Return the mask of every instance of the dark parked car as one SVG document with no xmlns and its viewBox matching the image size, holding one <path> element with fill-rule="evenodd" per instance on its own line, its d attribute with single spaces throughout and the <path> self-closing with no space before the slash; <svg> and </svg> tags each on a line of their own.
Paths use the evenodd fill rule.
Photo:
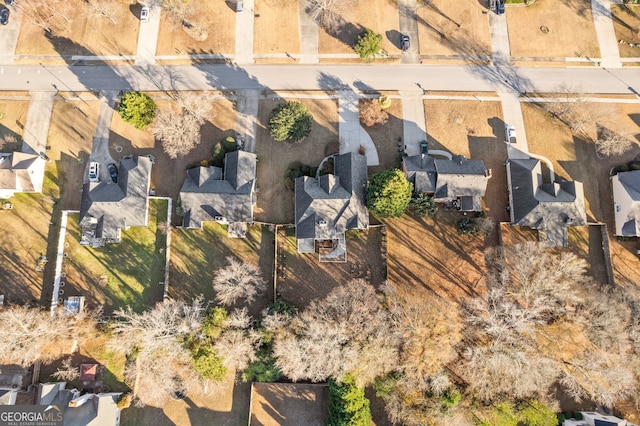
<svg viewBox="0 0 640 426">
<path fill-rule="evenodd" d="M 118 170 L 116 164 L 112 163 L 109 163 L 107 166 L 110 176 L 113 182 L 116 183 L 118 182 Z"/>
<path fill-rule="evenodd" d="M 497 2 L 496 13 L 500 15 L 505 13 L 505 1 L 503 0 L 497 0 Z"/>
<path fill-rule="evenodd" d="M 10 6 L 15 6 L 17 4 L 17 0 L 5 0 L 5 3 Z"/>
<path fill-rule="evenodd" d="M 408 51 L 410 48 L 410 37 L 407 35 L 403 35 L 402 38 L 401 45 L 401 49 L 404 51 Z"/>
<path fill-rule="evenodd" d="M 0 24 L 5 25 L 7 25 L 9 21 L 9 10 L 6 8 L 5 8 L 1 11 L 0 12 Z"/>
</svg>

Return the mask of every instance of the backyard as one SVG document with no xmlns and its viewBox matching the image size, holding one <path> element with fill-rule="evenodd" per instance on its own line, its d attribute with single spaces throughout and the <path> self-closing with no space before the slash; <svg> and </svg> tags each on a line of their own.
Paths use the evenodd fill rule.
<svg viewBox="0 0 640 426">
<path fill-rule="evenodd" d="M 150 200 L 148 215 L 149 227 L 134 227 L 122 231 L 122 242 L 118 244 L 109 244 L 103 247 L 95 248 L 80 245 L 80 231 L 77 214 L 69 215 L 65 245 L 65 256 L 62 267 L 63 277 L 61 284 L 61 299 L 70 296 L 85 296 L 87 308 L 92 309 L 102 306 L 106 314 L 110 315 L 116 309 L 129 306 L 138 313 L 151 308 L 163 299 L 165 270 L 165 260 L 167 221 L 167 200 Z"/>
<path fill-rule="evenodd" d="M 211 222 L 204 224 L 203 229 L 176 229 L 172 231 L 171 242 L 171 260 L 169 288 L 169 294 L 173 299 L 182 300 L 190 300 L 202 294 L 207 301 L 215 300 L 215 292 L 211 286 L 215 271 L 227 265 L 227 257 L 233 257 L 242 261 L 258 265 L 267 284 L 267 293 L 258 299 L 250 308 L 251 314 L 258 315 L 265 306 L 273 301 L 273 269 L 274 247 L 273 243 L 274 235 L 268 226 L 254 225 L 248 227 L 247 238 L 228 238 L 226 226 Z"/>
<path fill-rule="evenodd" d="M 317 167 L 322 159 L 328 154 L 327 148 L 336 147 L 338 140 L 338 108 L 337 101 L 333 99 L 301 98 L 295 100 L 304 104 L 313 116 L 312 130 L 309 136 L 298 142 L 275 142 L 269 133 L 268 122 L 272 110 L 286 99 L 268 99 L 260 101 L 258 116 L 257 141 L 255 152 L 258 157 L 257 175 L 256 184 L 258 188 L 257 204 L 254 210 L 254 220 L 270 223 L 293 223 L 294 217 L 294 194 L 292 188 L 286 187 L 285 176 L 290 168 L 301 164 L 313 167 Z M 336 153 L 337 149 L 331 152 Z"/>
</svg>

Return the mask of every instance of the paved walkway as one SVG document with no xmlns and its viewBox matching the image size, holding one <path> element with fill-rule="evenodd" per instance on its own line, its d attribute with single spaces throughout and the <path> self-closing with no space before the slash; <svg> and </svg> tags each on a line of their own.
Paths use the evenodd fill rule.
<svg viewBox="0 0 640 426">
<path fill-rule="evenodd" d="M 61 280 L 62 266 L 64 258 L 64 245 L 66 236 L 68 217 L 69 213 L 80 213 L 77 211 L 67 210 L 63 210 L 60 225 L 60 231 L 58 239 L 58 244 L 57 248 L 54 281 L 54 285 L 51 303 L 51 315 L 54 316 L 57 311 L 61 288 Z"/>
<path fill-rule="evenodd" d="M 416 155 L 420 154 L 420 142 L 427 139 L 424 104 L 422 97 L 423 95 L 423 90 L 414 90 L 412 91 L 400 91 L 402 103 L 403 124 L 404 134 L 404 146 L 406 155 Z"/>
<path fill-rule="evenodd" d="M 398 0 L 399 19 L 400 31 L 402 35 L 409 35 L 411 47 L 408 52 L 402 52 L 401 63 L 420 63 L 419 46 L 418 26 L 416 10 L 416 4 L 415 0 Z M 401 39 L 396 42 L 401 44 Z"/>
<path fill-rule="evenodd" d="M 147 0 L 147 4 L 150 10 L 148 22 L 140 22 L 140 28 L 137 49 L 136 65 L 146 65 L 155 64 L 155 57 L 159 32 L 161 9 L 161 3 L 157 0 Z"/>
<path fill-rule="evenodd" d="M 253 47 L 254 41 L 254 0 L 244 0 L 244 11 L 240 13 L 236 13 L 235 55 L 235 59 L 234 62 L 238 64 L 253 63 L 254 61 Z"/>
<path fill-rule="evenodd" d="M 24 134 L 23 138 L 24 142 L 22 151 L 37 154 L 45 154 L 47 142 L 54 101 L 56 91 L 46 91 L 42 92 L 38 92 L 31 92 L 31 98 L 27 112 L 26 121 L 24 124 Z"/>
<path fill-rule="evenodd" d="M 521 159 L 525 159 L 529 158 L 529 152 L 519 96 L 515 92 L 508 91 L 498 93 L 502 103 L 503 115 L 505 125 L 510 125 L 514 127 L 516 131 L 516 144 L 507 144 L 508 158 Z M 507 143 L 504 136 L 497 137 Z"/>
<path fill-rule="evenodd" d="M 101 163 L 100 174 L 100 180 L 110 182 L 110 177 L 106 165 L 114 161 L 109 151 L 109 134 L 116 100 L 118 96 L 119 92 L 113 91 L 103 91 L 101 94 L 101 104 L 96 129 L 93 138 L 92 149 L 87 167 L 89 162 L 94 161 Z M 85 173 L 85 182 L 88 181 L 88 173 Z"/>
<path fill-rule="evenodd" d="M 612 1 L 608 0 L 591 0 L 591 6 L 593 18 L 598 40 L 601 54 L 601 66 L 608 68 L 617 68 L 622 67 L 622 63 L 620 59 L 618 44 L 614 29 L 612 15 L 610 7 Z"/>
<path fill-rule="evenodd" d="M 10 7 L 10 19 L 8 24 L 2 27 L 2 30 L 0 40 L 0 64 L 10 64 L 14 63 L 14 56 L 23 16 L 23 14 L 21 10 L 15 7 Z"/>
<path fill-rule="evenodd" d="M 360 146 L 364 147 L 368 166 L 374 166 L 379 165 L 379 159 L 376 147 L 366 130 L 361 126 L 359 118 L 359 99 L 358 94 L 351 90 L 340 90 L 336 92 L 339 97 L 339 124 L 340 154 L 351 152 L 359 152 Z"/>
<path fill-rule="evenodd" d="M 244 150 L 248 152 L 255 152 L 255 148 L 257 127 L 257 119 L 259 103 L 259 98 L 262 91 L 253 89 L 237 90 L 237 110 L 236 133 L 242 137 Z"/>
<path fill-rule="evenodd" d="M 303 0 L 298 2 L 300 30 L 300 44 L 301 50 L 300 59 L 300 63 L 318 63 L 319 59 L 318 55 L 319 49 L 319 29 L 317 24 L 306 12 L 307 2 Z"/>
<path fill-rule="evenodd" d="M 493 63 L 496 64 L 506 64 L 511 62 L 510 57 L 511 57 L 509 40 L 506 14 L 498 15 L 492 11 L 488 11 L 489 18 L 489 22 L 491 34 L 491 43 Z"/>
</svg>

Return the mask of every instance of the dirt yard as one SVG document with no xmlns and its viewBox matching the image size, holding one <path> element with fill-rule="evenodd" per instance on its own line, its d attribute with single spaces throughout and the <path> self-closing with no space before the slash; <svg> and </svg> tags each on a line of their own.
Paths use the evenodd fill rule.
<svg viewBox="0 0 640 426">
<path fill-rule="evenodd" d="M 561 58 L 578 56 L 596 58 L 600 56 L 599 47 L 592 16 L 590 0 L 572 0 L 568 1 L 544 0 L 538 0 L 534 5 L 527 7 L 507 7 L 508 32 L 512 57 L 552 57 Z"/>
<path fill-rule="evenodd" d="M 329 403 L 328 386 L 316 384 L 279 383 L 253 383 L 251 390 L 251 401 L 250 426 L 295 426 L 299 425 L 312 426 L 322 426 L 326 424 Z"/>
<path fill-rule="evenodd" d="M 24 96 L 8 97 L 0 99 L 0 152 L 5 153 L 21 150 L 23 138 L 23 127 L 26 121 L 26 117 L 29 101 L 29 96 L 25 92 Z"/>
<path fill-rule="evenodd" d="M 236 21 L 235 2 L 213 1 L 198 1 L 197 5 L 200 22 L 206 23 L 205 30 L 209 36 L 201 42 L 189 36 L 179 25 L 174 25 L 165 12 L 161 14 L 160 30 L 159 34 L 156 52 L 157 55 L 171 55 L 208 53 L 235 54 L 235 41 Z"/>
<path fill-rule="evenodd" d="M 249 307 L 251 315 L 258 315 L 263 308 L 273 301 L 273 280 L 274 234 L 267 226 L 256 225 L 249 227 L 246 239 L 228 238 L 226 227 L 215 223 L 205 223 L 203 229 L 173 229 L 172 236 L 169 295 L 173 298 L 180 300 L 189 300 L 203 294 L 206 300 L 215 300 L 215 293 L 212 287 L 212 280 L 216 270 L 227 265 L 226 258 L 231 256 L 244 261 L 259 265 L 263 277 L 267 284 L 267 292 Z"/>
<path fill-rule="evenodd" d="M 363 278 L 375 286 L 382 284 L 385 272 L 381 256 L 381 248 L 385 238 L 383 228 L 378 227 L 363 231 L 348 231 L 346 235 L 347 255 L 347 263 L 320 262 L 317 253 L 311 254 L 298 254 L 294 228 L 280 228 L 278 234 L 278 267 L 276 293 L 302 310 L 311 300 L 324 298 L 335 287 L 352 279 Z"/>
<path fill-rule="evenodd" d="M 523 112 L 529 145 L 531 152 L 543 155 L 552 161 L 557 176 L 583 182 L 589 220 L 607 223 L 610 237 L 613 231 L 613 208 L 609 174 L 611 168 L 634 159 L 640 154 L 640 104 L 591 104 L 586 106 L 598 110 L 600 117 L 598 122 L 615 132 L 626 136 L 635 143 L 632 150 L 619 157 L 600 159 L 596 157 L 593 144 L 583 138 L 575 137 L 565 125 L 533 105 L 523 105 Z M 610 245 L 615 280 L 620 286 L 640 283 L 636 242 L 622 242 L 611 236 Z M 594 124 L 588 131 L 590 137 L 595 138 L 596 129 Z"/>
<path fill-rule="evenodd" d="M 611 5 L 611 9 L 616 37 L 620 41 L 625 42 L 619 44 L 620 57 L 640 57 L 640 34 L 638 30 L 640 27 L 640 8 L 629 5 Z M 634 46 L 628 46 L 630 42 Z"/>
<path fill-rule="evenodd" d="M 271 223 L 294 223 L 294 191 L 286 186 L 285 176 L 290 167 L 295 164 L 301 164 L 317 167 L 326 154 L 326 148 L 338 142 L 338 104 L 336 99 L 303 99 L 287 99 L 299 101 L 305 105 L 313 116 L 313 121 L 311 134 L 300 142 L 276 142 L 271 138 L 268 128 L 268 123 L 272 110 L 286 99 L 267 99 L 260 101 L 258 116 L 257 142 L 255 152 L 258 157 L 257 176 L 258 198 L 254 213 L 255 220 Z"/>
<path fill-rule="evenodd" d="M 65 245 L 65 258 L 62 265 L 63 281 L 61 298 L 71 296 L 81 295 L 86 297 L 86 305 L 90 310 L 102 305 L 107 316 L 117 308 L 129 306 L 137 312 L 144 311 L 163 299 L 165 263 L 166 233 L 162 230 L 167 218 L 167 201 L 152 200 L 149 204 L 149 227 L 134 227 L 122 232 L 122 243 L 112 244 L 96 249 L 79 245 L 80 233 L 77 214 L 69 215 Z"/>
<path fill-rule="evenodd" d="M 22 23 L 16 49 L 16 55 L 49 55 L 56 56 L 79 55 L 136 55 L 140 20 L 139 22 L 140 5 L 131 5 L 121 2 L 113 2 L 108 13 L 115 23 L 107 17 L 93 12 L 86 1 L 80 0 L 68 0 L 63 3 L 62 14 L 68 18 L 69 22 L 60 18 L 51 22 L 52 34 L 47 33 L 26 15 Z M 47 60 L 39 57 L 34 59 L 24 58 L 16 58 L 20 62 L 42 62 Z"/>
<path fill-rule="evenodd" d="M 101 104 L 95 96 L 88 94 L 82 94 L 83 100 L 74 100 L 70 95 L 64 94 L 65 98 L 59 98 L 54 105 L 48 139 L 48 145 L 52 148 L 46 152 L 51 161 L 46 168 L 47 176 L 55 188 L 56 198 L 60 196 L 61 209 L 72 210 L 79 210 L 83 177 L 91 149 L 92 140 L 97 124 L 97 120 Z"/>
<path fill-rule="evenodd" d="M 506 172 L 504 164 L 507 158 L 506 146 L 504 142 L 504 123 L 502 119 L 502 111 L 500 102 L 453 100 L 425 100 L 426 125 L 430 149 L 443 149 L 457 155 L 463 155 L 468 159 L 484 161 L 486 168 L 491 170 L 492 176 L 487 183 L 487 192 L 482 204 L 489 215 L 496 223 L 509 219 L 505 208 L 508 203 Z M 493 244 L 498 244 L 496 239 Z"/>
<path fill-rule="evenodd" d="M 400 155 L 398 148 L 398 137 L 403 137 L 402 104 L 401 98 L 392 98 L 392 105 L 385 111 L 390 115 L 386 124 L 369 127 L 363 127 L 371 137 L 377 149 L 380 165 L 368 168 L 370 175 L 392 167 L 399 167 Z M 384 94 L 391 96 L 390 92 Z"/>
<path fill-rule="evenodd" d="M 396 3 L 386 0 L 375 0 L 375 2 L 366 1 L 351 2 L 343 13 L 344 23 L 335 31 L 328 31 L 322 28 L 319 29 L 319 54 L 355 54 L 353 47 L 357 41 L 358 36 L 364 28 L 368 28 L 383 36 L 382 48 L 392 55 L 400 55 L 400 49 L 401 35 L 399 31 L 399 14 Z"/>
<path fill-rule="evenodd" d="M 389 282 L 402 294 L 409 295 L 413 298 L 422 297 L 435 297 L 442 301 L 457 305 L 464 297 L 473 297 L 484 292 L 483 272 L 485 268 L 484 251 L 489 241 L 482 236 L 459 235 L 456 229 L 456 224 L 461 214 L 457 212 L 447 212 L 440 209 L 432 219 L 424 218 L 415 218 L 407 214 L 398 219 L 385 219 L 388 230 Z"/>
<path fill-rule="evenodd" d="M 286 53 L 293 54 L 300 53 L 300 43 L 299 10 L 297 2 L 288 2 L 284 0 L 256 0 L 255 5 L 254 38 L 254 45 L 253 52 L 256 54 L 273 54 L 277 53 L 282 54 Z M 292 59 L 286 58 L 282 60 L 292 64 Z"/>
<path fill-rule="evenodd" d="M 418 31 L 420 43 L 420 55 L 465 56 L 491 56 L 491 43 L 489 23 L 485 7 L 477 0 L 458 0 L 454 1 L 442 0 L 435 0 L 417 9 Z"/>
<path fill-rule="evenodd" d="M 176 200 L 183 182 L 187 167 L 212 158 L 212 146 L 224 138 L 235 134 L 236 112 L 234 104 L 217 93 L 218 98 L 212 103 L 212 111 L 209 119 L 201 128 L 201 143 L 185 157 L 173 160 L 168 157 L 162 149 L 160 142 L 155 141 L 150 126 L 143 130 L 137 130 L 133 126 L 123 122 L 119 114 L 114 113 L 110 131 L 109 141 L 110 153 L 115 160 L 119 160 L 123 156 L 128 154 L 141 155 L 151 154 L 155 156 L 155 163 L 152 169 L 152 177 L 151 184 L 158 196 L 168 196 Z M 155 97 L 159 109 L 165 107 L 169 101 L 165 98 Z M 117 152 L 118 146 L 123 148 L 121 152 Z"/>
</svg>

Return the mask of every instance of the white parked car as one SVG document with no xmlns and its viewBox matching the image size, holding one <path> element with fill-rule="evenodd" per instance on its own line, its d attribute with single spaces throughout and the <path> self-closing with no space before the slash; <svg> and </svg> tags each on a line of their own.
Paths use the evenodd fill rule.
<svg viewBox="0 0 640 426">
<path fill-rule="evenodd" d="M 92 182 L 99 182 L 100 163 L 96 162 L 91 162 L 89 166 L 89 181 Z"/>
<path fill-rule="evenodd" d="M 516 143 L 516 132 L 514 127 L 510 125 L 506 124 L 505 127 L 505 139 L 507 143 Z"/>
<path fill-rule="evenodd" d="M 145 6 L 143 6 L 141 10 L 140 17 L 140 21 L 143 22 L 148 22 L 149 18 L 149 7 Z"/>
<path fill-rule="evenodd" d="M 243 11 L 243 0 L 237 0 L 236 11 L 238 13 L 242 13 Z"/>
</svg>

